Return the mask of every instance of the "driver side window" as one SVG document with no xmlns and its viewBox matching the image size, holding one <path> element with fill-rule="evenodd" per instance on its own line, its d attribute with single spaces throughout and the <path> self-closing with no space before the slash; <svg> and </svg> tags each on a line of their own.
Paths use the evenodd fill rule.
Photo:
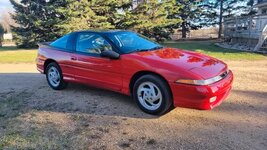
<svg viewBox="0 0 267 150">
<path fill-rule="evenodd" d="M 112 46 L 102 37 L 99 35 L 92 33 L 80 33 L 77 38 L 76 45 L 76 51 L 79 52 L 91 54 L 99 54 L 103 51 L 108 50 L 112 50 Z"/>
</svg>

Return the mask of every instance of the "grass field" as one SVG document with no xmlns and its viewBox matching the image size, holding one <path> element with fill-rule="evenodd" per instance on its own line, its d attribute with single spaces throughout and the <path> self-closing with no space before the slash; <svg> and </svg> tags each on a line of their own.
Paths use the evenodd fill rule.
<svg viewBox="0 0 267 150">
<path fill-rule="evenodd" d="M 220 48 L 214 45 L 214 42 L 204 41 L 189 41 L 191 42 L 186 41 L 184 42 L 168 42 L 163 44 L 170 47 L 172 47 L 179 48 L 198 52 L 207 54 L 214 57 L 225 60 L 259 60 L 266 59 L 267 57 L 263 55 L 259 54 L 244 52 L 233 50 L 228 49 Z M 1 47 L 0 50 L 0 63 L 33 63 L 35 62 L 35 58 L 37 54 L 37 50 L 35 49 L 18 49 L 15 47 Z"/>
<path fill-rule="evenodd" d="M 10 46 L 12 47 L 0 47 L 0 63 L 34 63 L 37 54 L 37 50 L 35 49 L 17 49 L 16 47 Z"/>
</svg>

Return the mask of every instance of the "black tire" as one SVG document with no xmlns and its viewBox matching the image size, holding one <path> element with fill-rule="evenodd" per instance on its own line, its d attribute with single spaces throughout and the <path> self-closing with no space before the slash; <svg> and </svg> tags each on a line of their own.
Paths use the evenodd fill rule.
<svg viewBox="0 0 267 150">
<path fill-rule="evenodd" d="M 149 74 L 141 77 L 136 81 L 133 88 L 133 92 L 132 94 L 134 99 L 137 103 L 137 104 L 140 108 L 142 110 L 147 113 L 154 115 L 161 115 L 166 113 L 171 109 L 173 104 L 172 95 L 169 87 L 167 83 L 161 78 L 158 76 Z M 138 90 L 139 86 L 145 85 L 147 83 L 152 83 L 157 86 L 160 91 L 162 96 L 162 100 L 157 109 L 153 110 L 147 109 L 140 101 L 138 95 Z"/>
<path fill-rule="evenodd" d="M 57 90 L 61 90 L 66 88 L 68 84 L 68 83 L 63 80 L 63 75 L 60 67 L 57 63 L 53 62 L 52 62 L 48 64 L 46 68 L 46 78 L 49 85 L 52 89 Z M 59 83 L 60 84 L 56 85 L 50 82 L 48 75 L 49 77 L 49 72 L 50 68 L 52 68 L 53 66 L 56 70 L 57 69 L 58 72 L 60 77 L 59 78 Z"/>
</svg>

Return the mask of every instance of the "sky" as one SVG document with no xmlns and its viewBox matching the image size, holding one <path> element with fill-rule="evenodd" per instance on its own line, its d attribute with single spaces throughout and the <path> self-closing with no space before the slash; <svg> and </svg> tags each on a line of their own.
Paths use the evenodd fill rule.
<svg viewBox="0 0 267 150">
<path fill-rule="evenodd" d="M 0 0 L 0 20 L 2 16 L 2 14 L 3 14 L 7 12 L 13 11 L 12 10 L 12 6 L 9 1 L 10 0 Z"/>
<path fill-rule="evenodd" d="M 12 6 L 10 2 L 8 1 L 10 0 L 0 0 L 0 11 L 2 12 L 3 11 L 12 9 Z"/>
</svg>

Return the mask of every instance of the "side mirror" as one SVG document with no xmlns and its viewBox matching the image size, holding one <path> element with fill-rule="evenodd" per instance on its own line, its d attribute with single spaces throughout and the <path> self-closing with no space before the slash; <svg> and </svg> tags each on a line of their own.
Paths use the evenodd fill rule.
<svg viewBox="0 0 267 150">
<path fill-rule="evenodd" d="M 103 51 L 102 51 L 100 55 L 103 57 L 107 57 L 111 59 L 119 59 L 120 56 L 121 55 L 111 50 L 105 50 Z"/>
</svg>

